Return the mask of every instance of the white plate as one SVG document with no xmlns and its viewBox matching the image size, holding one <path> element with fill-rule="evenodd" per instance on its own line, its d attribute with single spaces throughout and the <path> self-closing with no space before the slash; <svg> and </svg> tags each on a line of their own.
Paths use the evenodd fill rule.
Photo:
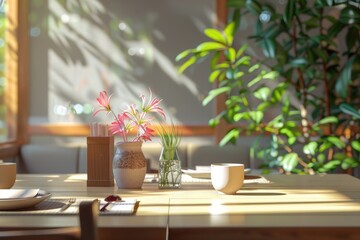
<svg viewBox="0 0 360 240">
<path fill-rule="evenodd" d="M 0 202 L 0 210 L 12 210 L 26 208 L 34 206 L 39 203 L 43 201 L 51 196 L 51 194 L 43 190 L 39 190 L 38 194 L 34 197 L 21 198 L 5 199 L 1 199 Z"/>
<path fill-rule="evenodd" d="M 210 170 L 202 170 L 186 169 L 188 170 L 182 169 L 182 172 L 194 178 L 202 178 L 209 179 L 211 178 L 211 174 Z M 251 170 L 250 168 L 246 168 L 244 171 L 245 173 L 249 173 Z"/>
<path fill-rule="evenodd" d="M 0 189 L 0 200 L 8 200 L 22 198 L 31 198 L 35 197 L 38 193 L 40 189 Z"/>
<path fill-rule="evenodd" d="M 211 174 L 210 171 L 202 171 L 198 170 L 188 169 L 187 170 L 183 169 L 182 172 L 194 178 L 204 178 L 209 179 L 211 178 Z"/>
</svg>

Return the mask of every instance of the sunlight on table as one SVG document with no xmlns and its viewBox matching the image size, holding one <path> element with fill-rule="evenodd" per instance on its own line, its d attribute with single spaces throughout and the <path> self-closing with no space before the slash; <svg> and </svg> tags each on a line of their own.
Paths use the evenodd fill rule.
<svg viewBox="0 0 360 240">
<path fill-rule="evenodd" d="M 325 189 L 316 191 L 312 190 L 288 191 L 281 191 L 285 194 L 275 194 L 275 192 L 268 191 L 256 194 L 256 191 L 246 194 L 247 191 L 242 191 L 238 192 L 238 195 L 228 196 L 221 196 L 217 199 L 201 198 L 192 199 L 180 198 L 174 198 L 170 199 L 171 206 L 170 209 L 171 214 L 176 215 L 191 215 L 195 214 L 200 215 L 245 214 L 270 214 L 279 213 L 283 214 L 292 213 L 315 213 L 360 212 L 360 203 L 354 201 L 343 194 L 334 190 Z M 269 196 L 264 198 L 267 194 Z"/>
</svg>

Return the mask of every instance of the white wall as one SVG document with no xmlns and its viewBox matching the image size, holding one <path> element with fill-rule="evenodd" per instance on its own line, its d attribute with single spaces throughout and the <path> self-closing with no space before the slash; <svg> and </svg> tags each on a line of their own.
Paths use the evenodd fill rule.
<svg viewBox="0 0 360 240">
<path fill-rule="evenodd" d="M 206 40 L 201 31 L 207 27 L 211 27 L 215 16 L 213 0 L 180 1 L 176 0 L 102 0 L 83 1 L 79 0 L 60 1 L 56 0 L 39 0 L 30 2 L 30 79 L 30 123 L 41 123 L 106 121 L 106 118 L 92 118 L 91 111 L 96 105 L 95 99 L 100 91 L 105 90 L 114 94 L 113 103 L 120 109 L 126 103 L 137 102 L 139 93 L 146 93 L 149 86 L 155 95 L 163 100 L 167 115 L 176 123 L 207 125 L 208 121 L 213 115 L 213 106 L 203 107 L 200 101 L 212 86 L 207 80 L 208 73 L 207 64 L 188 71 L 184 77 L 177 74 L 175 56 L 185 49 L 194 47 L 201 41 Z M 69 110 L 69 106 L 77 104 L 90 109 L 87 113 L 75 114 Z"/>
</svg>

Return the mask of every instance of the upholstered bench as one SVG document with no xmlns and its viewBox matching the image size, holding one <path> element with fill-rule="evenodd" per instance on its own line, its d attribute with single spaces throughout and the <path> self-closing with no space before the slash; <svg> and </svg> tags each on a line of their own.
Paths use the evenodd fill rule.
<svg viewBox="0 0 360 240">
<path fill-rule="evenodd" d="M 21 147 L 21 155 L 18 161 L 18 171 L 24 173 L 86 173 L 87 169 L 87 152 L 86 145 L 78 145 L 74 144 L 68 145 L 42 144 L 26 144 Z M 208 166 L 212 163 L 223 162 L 231 162 L 244 163 L 246 168 L 253 168 L 255 163 L 250 160 L 249 151 L 250 153 L 250 145 L 229 146 L 221 147 L 217 145 L 213 145 L 196 143 L 189 143 L 187 144 L 181 144 L 178 149 L 178 154 L 184 169 L 191 168 L 193 169 L 197 166 Z M 158 168 L 158 161 L 161 150 L 161 144 L 152 142 L 150 143 L 144 143 L 142 147 L 146 159 L 147 159 L 149 172 L 156 172 Z"/>
</svg>

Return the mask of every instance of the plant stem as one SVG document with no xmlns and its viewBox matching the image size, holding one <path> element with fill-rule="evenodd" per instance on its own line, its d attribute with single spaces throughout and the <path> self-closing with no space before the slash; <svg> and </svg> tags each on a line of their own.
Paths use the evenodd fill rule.
<svg viewBox="0 0 360 240">
<path fill-rule="evenodd" d="M 302 129 L 301 127 L 302 134 L 304 137 L 306 141 L 304 142 L 308 142 L 309 137 L 309 133 L 307 115 L 307 96 L 306 85 L 304 79 L 303 74 L 300 68 L 296 68 L 297 74 L 298 74 L 300 91 L 300 97 L 299 97 L 302 103 L 300 107 L 301 119 L 302 117 L 301 123 Z M 293 33 L 292 38 L 294 49 L 293 47 L 295 57 L 298 57 L 297 40 L 297 28 L 295 23 L 293 26 Z"/>
<path fill-rule="evenodd" d="M 322 63 L 323 75 L 323 82 L 325 90 L 325 94 L 326 110 L 326 116 L 330 116 L 330 101 L 329 90 L 328 81 L 327 66 L 326 62 L 323 59 Z M 321 9 L 320 12 L 319 24 L 320 28 L 319 27 L 320 35 L 324 35 L 323 32 L 323 24 L 322 26 L 323 20 L 323 9 Z M 327 54 L 327 52 L 325 48 L 323 43 L 322 42 L 320 46 L 322 51 Z"/>
</svg>

